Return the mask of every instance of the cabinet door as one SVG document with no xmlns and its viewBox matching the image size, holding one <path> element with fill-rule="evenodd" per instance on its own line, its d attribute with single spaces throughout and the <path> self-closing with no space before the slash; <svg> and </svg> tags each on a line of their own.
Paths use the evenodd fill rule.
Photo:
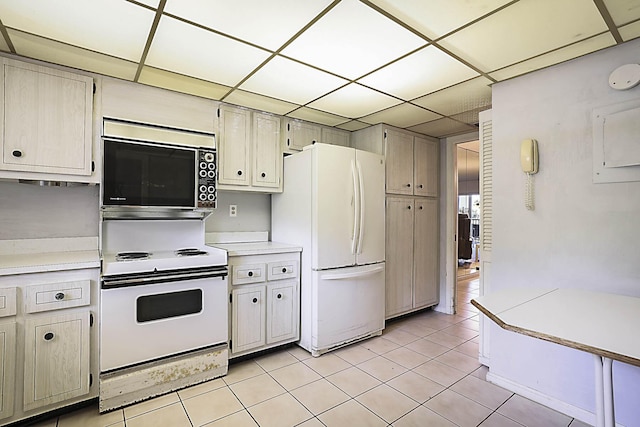
<svg viewBox="0 0 640 427">
<path fill-rule="evenodd" d="M 265 318 L 266 314 L 265 285 L 260 286 L 240 287 L 232 291 L 232 352 L 237 353 L 261 346 L 265 344 Z"/>
<path fill-rule="evenodd" d="M 413 195 L 413 158 L 414 154 L 413 143 L 413 136 L 408 134 L 398 132 L 391 130 L 386 130 L 386 193 Z"/>
<path fill-rule="evenodd" d="M 16 334 L 16 322 L 0 324 L 0 367 L 1 371 L 0 380 L 0 419 L 4 419 L 13 415 L 14 399 L 15 389 L 14 391 L 15 370 Z"/>
<path fill-rule="evenodd" d="M 437 142 L 427 140 L 427 139 L 416 137 L 414 139 L 414 195 L 438 197 L 438 147 Z"/>
<path fill-rule="evenodd" d="M 7 59 L 0 59 L 2 66 L 2 84 L 0 88 L 0 142 L 2 146 L 1 168 L 5 170 L 83 175 L 91 175 L 92 141 L 92 108 L 93 82 L 92 78 Z"/>
<path fill-rule="evenodd" d="M 288 339 L 296 338 L 297 334 L 298 305 L 297 300 L 297 285 L 296 281 L 283 281 L 268 285 L 268 296 L 267 329 L 267 344 L 269 344 Z"/>
<path fill-rule="evenodd" d="M 249 164 L 250 166 L 250 145 L 251 111 L 227 106 L 221 106 L 219 110 L 220 114 L 220 125 L 221 129 L 219 155 L 219 173 L 218 180 L 220 184 L 243 185 L 250 185 L 251 182 Z"/>
<path fill-rule="evenodd" d="M 350 132 L 338 129 L 332 128 L 321 128 L 321 142 L 324 143 L 342 146 L 349 147 L 350 145 Z"/>
<path fill-rule="evenodd" d="M 89 342 L 90 312 L 52 317 L 28 317 L 25 324 L 24 410 L 26 411 L 89 393 Z"/>
<path fill-rule="evenodd" d="M 254 186 L 278 188 L 280 186 L 282 171 L 282 156 L 280 142 L 280 118 L 275 116 L 261 113 L 254 113 L 253 118 L 253 160 L 254 165 L 252 183 Z"/>
<path fill-rule="evenodd" d="M 414 308 L 419 308 L 437 304 L 439 292 L 438 285 L 438 211 L 437 200 L 431 199 L 415 200 L 414 243 L 413 275 L 414 283 Z"/>
<path fill-rule="evenodd" d="M 414 203 L 412 199 L 396 197 L 387 197 L 386 204 L 386 318 L 410 310 L 413 305 L 412 285 L 413 267 L 413 237 Z"/>
<path fill-rule="evenodd" d="M 302 150 L 307 145 L 320 141 L 321 137 L 321 127 L 307 122 L 293 120 L 287 121 L 286 138 L 286 148 L 292 150 Z"/>
</svg>

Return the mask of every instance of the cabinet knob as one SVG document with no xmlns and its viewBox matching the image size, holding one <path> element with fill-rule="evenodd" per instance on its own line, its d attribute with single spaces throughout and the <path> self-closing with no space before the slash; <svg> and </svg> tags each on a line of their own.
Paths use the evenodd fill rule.
<svg viewBox="0 0 640 427">
<path fill-rule="evenodd" d="M 406 207 L 408 208 L 407 209 L 411 210 L 411 205 L 410 205 Z"/>
<path fill-rule="evenodd" d="M 266 177 L 266 173 L 262 172 L 261 175 L 262 178 L 265 178 Z"/>
<path fill-rule="evenodd" d="M 419 209 L 422 210 L 423 210 L 423 206 L 420 206 Z"/>
<path fill-rule="evenodd" d="M 254 304 L 258 302 L 258 299 L 254 297 L 252 300 L 252 301 Z"/>
<path fill-rule="evenodd" d="M 45 334 L 43 338 L 47 341 L 51 341 L 54 337 L 55 336 L 54 333 L 50 332 L 49 332 Z"/>
<path fill-rule="evenodd" d="M 406 183 L 406 187 L 409 187 L 407 188 L 411 187 L 411 185 L 409 182 L 407 185 Z"/>
<path fill-rule="evenodd" d="M 287 268 L 285 267 L 282 268 L 282 273 L 286 273 L 287 272 Z"/>
<path fill-rule="evenodd" d="M 254 276 L 253 275 L 253 272 L 251 271 L 249 271 L 247 275 L 250 277 Z"/>
<path fill-rule="evenodd" d="M 21 150 L 13 150 L 12 153 L 13 156 L 18 158 L 22 157 L 22 153 L 23 154 Z"/>
<path fill-rule="evenodd" d="M 282 294 L 278 293 L 280 294 L 277 294 L 277 298 L 280 299 L 282 298 Z"/>
<path fill-rule="evenodd" d="M 63 300 L 65 298 L 65 294 L 63 292 L 59 292 L 55 294 L 55 299 L 58 300 Z"/>
<path fill-rule="evenodd" d="M 244 173 L 240 170 L 238 170 L 237 173 L 238 176 L 240 176 Z"/>
<path fill-rule="evenodd" d="M 291 139 L 287 138 L 287 146 L 290 146 L 290 140 Z"/>
<path fill-rule="evenodd" d="M 423 187 L 423 185 L 421 184 L 417 186 L 419 187 L 418 188 L 422 189 Z"/>
</svg>

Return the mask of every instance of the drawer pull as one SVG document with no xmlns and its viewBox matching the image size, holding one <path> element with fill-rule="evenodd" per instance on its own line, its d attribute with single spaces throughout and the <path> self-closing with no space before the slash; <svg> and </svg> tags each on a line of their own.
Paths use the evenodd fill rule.
<svg viewBox="0 0 640 427">
<path fill-rule="evenodd" d="M 54 337 L 55 336 L 54 333 L 50 332 L 46 333 L 43 337 L 45 341 L 51 341 Z"/>
<path fill-rule="evenodd" d="M 55 299 L 58 300 L 63 300 L 65 298 L 65 294 L 63 292 L 59 292 L 55 294 Z"/>
<path fill-rule="evenodd" d="M 238 170 L 237 173 L 238 176 L 240 176 L 244 173 L 240 170 Z"/>
<path fill-rule="evenodd" d="M 262 178 L 265 178 L 266 177 L 266 173 L 262 172 L 261 175 Z"/>
<path fill-rule="evenodd" d="M 22 151 L 18 150 L 14 150 L 13 149 L 12 154 L 14 157 L 18 158 L 22 157 Z"/>
<path fill-rule="evenodd" d="M 253 275 L 253 272 L 251 271 L 249 271 L 247 275 L 250 277 L 254 276 Z"/>
<path fill-rule="evenodd" d="M 277 294 L 277 298 L 280 299 L 282 298 L 282 294 L 278 293 L 280 294 Z"/>
<path fill-rule="evenodd" d="M 258 302 L 258 299 L 254 297 L 252 300 L 252 301 L 254 304 Z"/>
<path fill-rule="evenodd" d="M 287 272 L 287 268 L 285 267 L 282 268 L 282 273 L 286 273 Z"/>
</svg>

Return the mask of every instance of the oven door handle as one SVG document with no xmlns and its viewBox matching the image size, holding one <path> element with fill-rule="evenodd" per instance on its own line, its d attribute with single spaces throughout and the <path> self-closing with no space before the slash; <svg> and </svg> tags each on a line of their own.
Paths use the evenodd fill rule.
<svg viewBox="0 0 640 427">
<path fill-rule="evenodd" d="M 155 276 L 136 277 L 114 278 L 103 278 L 102 289 L 152 284 L 158 283 L 182 281 L 189 280 L 207 278 L 225 278 L 228 274 L 227 270 L 223 271 L 213 272 L 193 272 L 177 274 L 170 274 Z"/>
</svg>

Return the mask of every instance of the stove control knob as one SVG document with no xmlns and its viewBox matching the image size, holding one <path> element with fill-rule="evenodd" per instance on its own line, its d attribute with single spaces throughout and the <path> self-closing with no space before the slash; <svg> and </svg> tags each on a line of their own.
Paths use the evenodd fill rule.
<svg viewBox="0 0 640 427">
<path fill-rule="evenodd" d="M 65 294 L 63 292 L 59 292 L 55 294 L 55 299 L 58 300 L 63 300 L 65 298 Z"/>
<path fill-rule="evenodd" d="M 209 152 L 207 152 L 206 154 L 205 152 L 204 158 L 206 162 L 213 162 L 215 158 L 213 153 Z"/>
</svg>

